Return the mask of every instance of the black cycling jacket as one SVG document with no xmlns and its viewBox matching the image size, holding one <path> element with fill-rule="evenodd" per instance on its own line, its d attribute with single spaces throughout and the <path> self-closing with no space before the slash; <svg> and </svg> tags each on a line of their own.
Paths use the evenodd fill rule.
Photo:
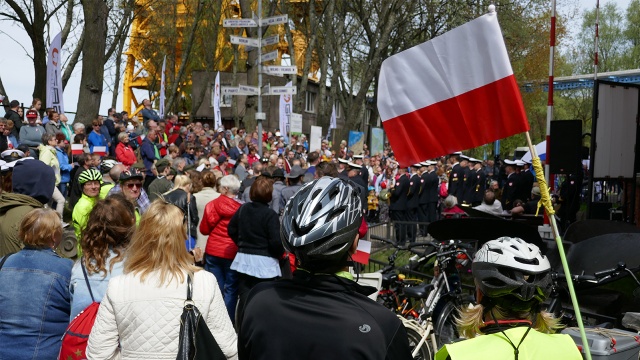
<svg viewBox="0 0 640 360">
<path fill-rule="evenodd" d="M 293 280 L 280 280 L 256 285 L 249 295 L 241 324 L 238 345 L 240 359 L 365 359 L 369 360 L 384 359 L 411 359 L 406 331 L 396 315 L 367 297 L 375 288 L 362 286 L 350 280 L 333 275 L 312 275 L 303 270 L 296 270 Z"/>
</svg>

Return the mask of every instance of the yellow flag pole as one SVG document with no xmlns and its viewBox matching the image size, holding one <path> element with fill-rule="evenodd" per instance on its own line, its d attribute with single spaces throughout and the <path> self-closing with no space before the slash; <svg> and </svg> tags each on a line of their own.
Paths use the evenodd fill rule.
<svg viewBox="0 0 640 360">
<path fill-rule="evenodd" d="M 527 130 L 526 138 L 532 157 L 532 164 L 536 174 L 536 178 L 539 185 L 541 195 L 541 199 L 538 205 L 538 209 L 543 205 L 547 213 L 555 239 L 559 253 L 563 269 L 565 274 L 570 296 L 581 336 L 582 344 L 586 360 L 592 360 L 591 355 L 581 314 L 572 280 L 570 275 L 571 273 L 567 261 L 561 237 L 559 233 L 556 221 L 554 215 L 555 212 L 552 205 L 549 189 L 545 179 L 544 172 L 541 161 L 531 140 L 529 132 Z"/>
</svg>

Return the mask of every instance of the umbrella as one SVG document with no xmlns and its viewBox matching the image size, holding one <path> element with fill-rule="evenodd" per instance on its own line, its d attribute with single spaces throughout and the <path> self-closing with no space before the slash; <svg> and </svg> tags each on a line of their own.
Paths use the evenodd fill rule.
<svg viewBox="0 0 640 360">
<path fill-rule="evenodd" d="M 541 161 L 545 161 L 546 159 L 546 149 L 547 145 L 546 140 L 545 140 L 535 146 L 536 151 Z M 521 160 L 527 162 L 531 162 L 532 158 L 531 152 L 530 151 L 526 152 L 521 159 Z"/>
</svg>

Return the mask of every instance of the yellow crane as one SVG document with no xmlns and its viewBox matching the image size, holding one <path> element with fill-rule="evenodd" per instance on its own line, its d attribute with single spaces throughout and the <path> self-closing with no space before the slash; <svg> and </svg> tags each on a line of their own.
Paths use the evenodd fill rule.
<svg viewBox="0 0 640 360">
<path fill-rule="evenodd" d="M 156 52 L 149 54 L 148 48 L 151 42 L 162 44 L 174 44 L 170 56 L 174 57 L 174 61 L 168 61 L 167 65 L 172 64 L 175 71 L 179 68 L 182 54 L 182 45 L 189 14 L 185 0 L 175 0 L 168 9 L 165 5 L 163 12 L 158 10 L 158 0 L 136 0 L 134 12 L 136 15 L 132 23 L 129 38 L 129 46 L 125 52 L 126 60 L 123 83 L 123 110 L 128 111 L 132 116 L 137 114 L 142 108 L 142 99 L 138 100 L 134 93 L 134 89 L 151 91 L 151 101 L 159 96 L 159 82 L 161 70 L 151 59 L 161 55 Z M 240 8 L 237 0 L 222 0 L 223 15 L 220 20 L 216 51 L 215 57 L 222 59 L 221 54 L 230 49 L 231 45 L 228 38 L 229 32 L 222 27 L 222 19 L 227 18 L 241 18 Z M 295 63 L 298 67 L 299 76 L 302 76 L 305 56 L 308 45 L 307 38 L 303 32 L 298 30 L 291 30 L 295 55 Z M 154 26 L 173 20 L 175 24 L 175 32 L 168 35 L 174 39 L 154 37 L 152 40 L 149 36 Z M 285 32 L 285 25 L 278 25 L 276 30 L 279 34 L 278 55 L 276 63 L 280 64 L 283 55 L 289 53 Z M 289 17 L 295 19 L 305 14 L 302 8 L 309 0 L 288 0 L 295 8 L 294 14 Z M 223 72 L 231 72 L 233 59 L 227 59 L 219 62 L 216 70 Z M 314 57 L 310 71 L 311 79 L 317 81 L 318 63 Z M 239 51 L 240 59 L 246 59 L 247 55 L 242 46 Z M 192 81 L 188 78 L 182 81 L 188 84 Z"/>
</svg>

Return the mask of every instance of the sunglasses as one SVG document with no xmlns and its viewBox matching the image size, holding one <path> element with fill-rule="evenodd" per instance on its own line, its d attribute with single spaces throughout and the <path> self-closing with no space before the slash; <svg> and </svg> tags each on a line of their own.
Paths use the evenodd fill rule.
<svg viewBox="0 0 640 360">
<path fill-rule="evenodd" d="M 143 187 L 142 186 L 142 183 L 131 183 L 127 184 L 127 186 L 129 189 L 133 189 L 134 187 L 139 188 Z"/>
</svg>

